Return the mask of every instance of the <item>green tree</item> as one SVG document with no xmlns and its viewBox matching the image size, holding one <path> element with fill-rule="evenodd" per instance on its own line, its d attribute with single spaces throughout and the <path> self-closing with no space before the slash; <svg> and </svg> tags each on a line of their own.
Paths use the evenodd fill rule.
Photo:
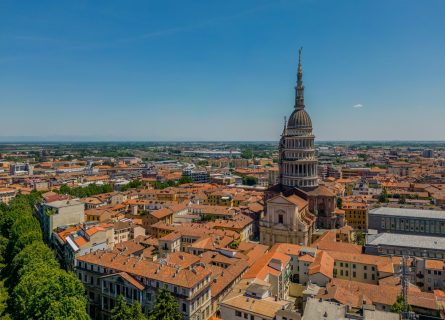
<svg viewBox="0 0 445 320">
<path fill-rule="evenodd" d="M 122 191 L 126 191 L 131 188 L 138 188 L 142 186 L 143 184 L 143 182 L 142 181 L 137 179 L 137 180 L 130 181 L 129 183 L 123 186 L 122 187 L 121 189 Z"/>
<path fill-rule="evenodd" d="M 99 194 L 111 192 L 113 191 L 113 187 L 109 184 L 99 185 L 94 184 L 90 184 L 90 185 L 83 187 L 78 187 L 72 188 L 66 185 L 62 185 L 59 189 L 60 190 L 54 190 L 60 194 L 67 194 L 76 197 L 81 198 L 88 197 Z"/>
<path fill-rule="evenodd" d="M 130 320 L 147 320 L 147 317 L 143 314 L 141 306 L 139 302 L 136 302 L 130 305 L 126 302 L 121 294 L 117 299 L 114 307 L 111 312 L 111 320 L 119 320 L 123 319 Z"/>
<path fill-rule="evenodd" d="M 342 197 L 337 197 L 336 202 L 337 208 L 341 209 L 343 205 L 343 201 Z"/>
<path fill-rule="evenodd" d="M 178 181 L 178 185 L 193 183 L 193 179 L 189 177 L 181 177 Z"/>
<path fill-rule="evenodd" d="M 244 149 L 246 150 L 242 150 L 241 155 L 242 158 L 247 159 L 252 159 L 254 155 L 252 150 L 250 149 Z"/>
<path fill-rule="evenodd" d="M 2 280 L 0 282 L 0 319 L 4 319 L 2 318 L 6 317 L 7 303 L 9 296 L 7 288 L 5 286 L 5 282 L 6 281 Z"/>
<path fill-rule="evenodd" d="M 383 189 L 379 197 L 379 202 L 384 203 L 390 202 L 389 201 L 389 197 L 387 192 L 386 189 Z"/>
<path fill-rule="evenodd" d="M 358 245 L 362 245 L 362 246 L 366 244 L 366 236 L 364 232 L 359 230 L 355 233 L 356 238 L 356 242 Z"/>
<path fill-rule="evenodd" d="M 9 315 L 5 313 L 6 308 L 12 313 L 14 319 L 89 319 L 86 309 L 86 299 L 83 285 L 73 273 L 68 273 L 61 269 L 54 257 L 52 251 L 42 242 L 42 234 L 39 223 L 33 215 L 33 207 L 40 199 L 40 193 L 33 193 L 29 195 L 20 195 L 13 199 L 7 207 L 0 205 L 0 252 L 2 259 L 0 286 L 0 319 L 10 319 Z M 6 296 L 9 291 L 10 297 Z M 9 304 L 6 306 L 5 301 Z"/>
<path fill-rule="evenodd" d="M 405 195 L 401 195 L 398 202 L 400 204 L 405 204 L 406 202 L 406 196 Z"/>
<path fill-rule="evenodd" d="M 253 186 L 257 184 L 258 180 L 256 177 L 250 176 L 246 176 L 241 180 L 243 180 L 243 184 L 249 186 Z"/>
<path fill-rule="evenodd" d="M 157 320 L 161 319 L 166 320 L 183 320 L 183 314 L 179 310 L 179 306 L 174 298 L 167 290 L 163 288 L 158 293 L 156 296 L 156 301 L 151 313 L 150 312 L 149 320 Z"/>
<path fill-rule="evenodd" d="M 396 302 L 392 305 L 390 310 L 391 312 L 400 314 L 401 313 L 404 311 L 404 300 L 403 296 L 399 295 L 396 300 Z M 408 306 L 408 310 L 411 311 L 412 311 L 412 308 L 409 304 Z"/>
<path fill-rule="evenodd" d="M 122 295 L 121 295 L 117 297 L 116 302 L 114 307 L 111 311 L 111 320 L 129 319 L 130 317 L 130 309 L 128 305 Z"/>
<path fill-rule="evenodd" d="M 14 314 L 16 319 L 64 319 L 68 312 L 73 312 L 74 319 L 89 319 L 86 310 L 86 299 L 83 285 L 73 274 L 60 269 L 55 269 L 51 266 L 41 264 L 37 267 L 22 275 L 18 284 L 13 290 Z M 75 308 L 56 302 L 69 301 Z"/>
<path fill-rule="evenodd" d="M 85 310 L 85 301 L 76 297 L 63 297 L 59 300 L 51 301 L 49 308 L 45 312 L 43 319 L 70 320 L 89 320 L 90 318 Z"/>
<path fill-rule="evenodd" d="M 216 220 L 216 216 L 211 214 L 205 214 L 203 215 L 202 216 L 201 221 L 212 221 Z"/>
<path fill-rule="evenodd" d="M 40 265 L 45 264 L 53 268 L 58 268 L 59 266 L 56 260 L 55 260 L 53 252 L 41 241 L 36 241 L 31 244 L 27 246 L 19 253 L 14 257 L 10 264 L 9 270 L 12 281 L 18 282 L 20 275 L 38 267 Z"/>
</svg>

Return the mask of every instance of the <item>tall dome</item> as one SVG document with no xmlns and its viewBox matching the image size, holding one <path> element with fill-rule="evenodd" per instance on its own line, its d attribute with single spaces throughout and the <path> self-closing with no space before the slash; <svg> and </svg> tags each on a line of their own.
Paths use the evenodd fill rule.
<svg viewBox="0 0 445 320">
<path fill-rule="evenodd" d="M 317 169 L 318 161 L 315 154 L 314 137 L 312 130 L 312 122 L 310 116 L 305 110 L 304 97 L 303 75 L 301 61 L 301 54 L 302 48 L 299 51 L 299 59 L 298 68 L 294 110 L 293 111 L 284 127 L 283 133 L 281 137 L 279 149 L 280 184 L 286 187 L 307 188 L 312 188 L 318 186 L 318 176 Z"/>
<path fill-rule="evenodd" d="M 290 128 L 295 129 L 312 129 L 312 122 L 310 117 L 308 113 L 303 109 L 295 109 L 290 116 L 287 124 L 287 128 L 290 129 Z"/>
</svg>

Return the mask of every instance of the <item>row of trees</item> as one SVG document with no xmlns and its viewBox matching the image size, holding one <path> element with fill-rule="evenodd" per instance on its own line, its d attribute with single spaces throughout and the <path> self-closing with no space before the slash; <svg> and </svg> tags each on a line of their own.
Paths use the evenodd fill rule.
<svg viewBox="0 0 445 320">
<path fill-rule="evenodd" d="M 114 190 L 113 189 L 112 185 L 108 184 L 99 185 L 95 184 L 90 184 L 90 185 L 83 187 L 78 187 L 72 188 L 66 185 L 62 185 L 59 190 L 53 190 L 56 192 L 62 194 L 67 194 L 73 196 L 73 197 L 82 198 L 88 197 L 99 194 L 104 193 L 112 192 Z"/>
<path fill-rule="evenodd" d="M 33 215 L 33 208 L 36 202 L 40 200 L 38 192 L 30 195 L 20 195 L 13 199 L 9 205 L 0 207 L 0 235 L 1 283 L 5 285 L 0 287 L 0 319 L 89 319 L 86 309 L 87 302 L 83 285 L 74 274 L 61 269 L 50 248 L 44 244 L 39 223 Z"/>
<path fill-rule="evenodd" d="M 179 309 L 179 305 L 171 294 L 165 289 L 161 289 L 156 296 L 156 302 L 148 317 L 144 315 L 140 304 L 137 301 L 130 306 L 121 295 L 117 298 L 116 304 L 111 313 L 111 320 L 120 320 L 124 319 L 129 320 L 182 320 L 183 316 Z"/>
<path fill-rule="evenodd" d="M 164 182 L 156 181 L 152 183 L 153 187 L 156 189 L 164 189 L 170 187 L 174 187 L 180 185 L 189 183 L 193 183 L 193 180 L 189 177 L 181 177 L 178 181 L 170 180 L 168 180 Z"/>
<path fill-rule="evenodd" d="M 142 186 L 143 184 L 143 182 L 142 181 L 137 179 L 138 180 L 135 180 L 131 181 L 123 186 L 122 186 L 121 190 L 124 191 L 126 191 L 132 188 L 138 188 Z"/>
</svg>

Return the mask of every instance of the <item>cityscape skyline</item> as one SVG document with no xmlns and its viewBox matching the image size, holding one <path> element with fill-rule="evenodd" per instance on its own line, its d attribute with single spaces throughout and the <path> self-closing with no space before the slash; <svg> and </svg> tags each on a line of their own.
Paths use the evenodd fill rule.
<svg viewBox="0 0 445 320">
<path fill-rule="evenodd" d="M 441 121 L 445 116 L 442 99 L 444 65 L 441 61 L 445 48 L 441 38 L 445 25 L 440 13 L 445 5 L 439 1 L 430 1 L 427 5 L 412 1 L 385 3 L 339 1 L 335 4 L 306 1 L 290 2 L 247 1 L 242 3 L 232 2 L 220 6 L 197 2 L 192 6 L 171 2 L 161 4 L 141 3 L 131 6 L 115 3 L 111 5 L 66 3 L 57 7 L 48 2 L 19 6 L 10 2 L 4 2 L 0 37 L 2 76 L 0 82 L 2 113 L 5 118 L 19 120 L 3 122 L 0 131 L 0 141 L 274 141 L 282 131 L 282 118 L 291 111 L 297 67 L 297 48 L 303 45 L 307 109 L 314 121 L 314 131 L 317 141 L 440 141 L 445 134 Z"/>
</svg>

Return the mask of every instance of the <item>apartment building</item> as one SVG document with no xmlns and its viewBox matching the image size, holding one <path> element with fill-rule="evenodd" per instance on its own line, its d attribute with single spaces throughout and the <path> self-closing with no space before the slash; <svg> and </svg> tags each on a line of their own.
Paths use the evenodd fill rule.
<svg viewBox="0 0 445 320">
<path fill-rule="evenodd" d="M 70 199 L 68 200 L 61 200 L 45 203 L 41 203 L 38 208 L 37 215 L 42 227 L 43 237 L 48 240 L 50 239 L 53 230 L 59 227 L 80 224 L 85 221 L 84 204 L 77 199 Z"/>
<path fill-rule="evenodd" d="M 8 204 L 17 194 L 17 190 L 12 188 L 0 188 L 0 203 L 3 203 Z"/>
<path fill-rule="evenodd" d="M 363 203 L 355 202 L 344 202 L 341 209 L 345 212 L 345 219 L 352 228 L 358 230 L 367 230 L 368 226 L 368 218 L 367 214 L 368 212 L 368 208 L 367 204 Z"/>
<path fill-rule="evenodd" d="M 94 251 L 113 248 L 114 243 L 113 239 L 114 231 L 112 224 L 102 224 L 98 225 L 80 225 L 61 227 L 56 229 L 53 233 L 51 240 L 52 248 L 53 246 L 57 258 L 63 267 L 69 270 L 73 270 L 74 268 L 75 258 Z"/>
<path fill-rule="evenodd" d="M 33 175 L 33 166 L 28 163 L 10 163 L 9 165 L 10 175 L 12 176 L 29 175 Z"/>
<path fill-rule="evenodd" d="M 183 253 L 179 253 L 171 261 L 161 260 L 157 262 L 145 260 L 142 255 L 137 256 L 135 252 L 127 252 L 123 249 L 111 251 L 98 251 L 76 258 L 76 274 L 86 287 L 89 300 L 88 310 L 91 316 L 96 319 L 108 319 L 110 312 L 114 307 L 118 296 L 123 295 L 127 302 L 131 304 L 137 301 L 142 305 L 144 313 L 148 314 L 155 302 L 156 292 L 161 288 L 165 288 L 174 296 L 178 303 L 185 320 L 201 320 L 208 319 L 211 315 L 211 269 L 203 263 L 195 262 L 196 257 Z M 140 252 L 145 248 L 141 246 Z"/>
<path fill-rule="evenodd" d="M 276 245 L 271 250 L 255 262 L 249 270 L 244 275 L 242 279 L 220 304 L 221 317 L 224 319 L 238 319 L 261 320 L 266 319 L 271 320 L 276 318 L 277 313 L 281 310 L 289 310 L 297 318 L 297 314 L 292 312 L 292 302 L 288 300 L 290 277 L 290 257 L 278 251 Z"/>
<path fill-rule="evenodd" d="M 184 169 L 182 173 L 183 178 L 184 177 L 190 178 L 192 179 L 194 183 L 209 183 L 210 181 L 210 176 L 208 172 L 204 170 L 186 169 Z"/>
</svg>

